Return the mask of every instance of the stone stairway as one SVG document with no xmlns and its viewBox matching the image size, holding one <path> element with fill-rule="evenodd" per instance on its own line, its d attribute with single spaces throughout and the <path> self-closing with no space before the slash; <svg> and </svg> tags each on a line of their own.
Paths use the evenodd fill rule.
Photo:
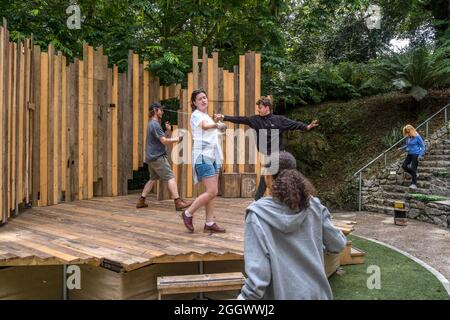
<svg viewBox="0 0 450 320">
<path fill-rule="evenodd" d="M 387 168 L 383 169 L 363 180 L 362 185 L 362 208 L 367 211 L 378 212 L 389 214 L 393 214 L 394 210 L 394 202 L 399 200 L 404 201 L 408 212 L 408 217 L 437 224 L 446 227 L 450 227 L 450 177 L 441 177 L 438 173 L 450 172 L 450 126 L 443 127 L 431 135 L 429 140 L 426 140 L 427 148 L 427 152 L 422 161 L 419 162 L 418 173 L 417 189 L 410 189 L 411 180 L 411 176 L 403 171 L 401 167 L 404 157 L 400 157 L 394 160 Z M 440 196 L 447 197 L 447 201 L 428 202 L 411 199 L 412 193 L 434 196 Z"/>
</svg>

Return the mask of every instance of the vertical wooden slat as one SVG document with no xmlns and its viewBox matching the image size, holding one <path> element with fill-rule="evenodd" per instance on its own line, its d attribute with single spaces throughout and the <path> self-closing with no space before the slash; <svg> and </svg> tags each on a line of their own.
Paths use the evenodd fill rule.
<svg viewBox="0 0 450 320">
<path fill-rule="evenodd" d="M 105 131 L 102 140 L 105 144 L 103 153 L 105 158 L 103 164 L 103 196 L 112 196 L 112 128 L 112 109 L 110 105 L 112 100 L 112 70 L 108 68 L 108 57 L 103 55 L 103 73 L 105 77 L 103 84 L 104 95 L 103 99 L 103 103 L 105 107 L 103 114 L 103 121 L 106 121 L 104 128 Z"/>
<path fill-rule="evenodd" d="M 192 159 L 192 137 L 188 142 L 188 149 L 187 151 L 188 155 L 187 178 L 187 197 L 192 197 L 193 195 L 193 184 L 192 169 L 194 165 L 193 161 L 196 159 Z M 187 91 L 189 95 L 191 94 L 194 89 L 193 88 L 193 74 L 189 72 L 188 77 L 188 89 Z M 192 136 L 192 129 L 190 124 L 190 120 L 192 112 L 192 110 L 189 104 L 188 103 L 187 112 L 188 113 L 187 126 L 188 131 Z"/>
<path fill-rule="evenodd" d="M 192 53 L 192 60 L 193 86 L 194 90 L 199 88 L 199 74 L 198 55 L 198 48 L 197 46 L 193 46 Z"/>
<path fill-rule="evenodd" d="M 254 67 L 255 71 L 254 79 L 255 77 L 254 87 L 255 93 L 254 106 L 255 110 L 254 113 L 257 114 L 257 110 L 256 101 L 260 98 L 261 94 L 261 54 L 257 53 L 256 52 L 254 56 L 255 62 L 254 61 L 255 69 Z M 258 151 L 255 145 L 255 165 L 256 181 L 259 181 L 260 175 L 260 167 L 261 169 L 260 159 Z"/>
<path fill-rule="evenodd" d="M 10 160 L 10 215 L 16 208 L 16 163 L 17 141 L 16 137 L 17 133 L 16 126 L 17 128 L 17 116 L 16 93 L 17 85 L 16 81 L 17 77 L 17 47 L 16 43 L 10 43 L 10 47 L 11 75 L 10 79 L 11 81 L 11 86 L 9 91 L 10 99 L 9 107 L 11 111 L 10 116 L 10 151 L 11 155 Z"/>
<path fill-rule="evenodd" d="M 61 105 L 61 69 L 61 52 L 59 52 L 57 56 L 54 56 L 53 71 L 54 77 L 53 100 L 53 109 L 54 113 L 53 130 L 54 134 L 53 139 L 53 146 L 54 153 L 52 166 L 54 167 L 53 176 L 53 204 L 59 203 L 61 199 L 60 195 L 61 193 L 61 182 L 60 178 L 61 174 L 61 164 L 60 160 L 61 154 L 61 111 L 60 113 Z"/>
<path fill-rule="evenodd" d="M 32 78 L 33 88 L 33 97 L 34 109 L 32 112 L 33 131 L 32 138 L 32 173 L 31 171 L 32 179 L 32 205 L 39 205 L 40 193 L 40 114 L 41 92 L 41 54 L 40 47 L 34 44 L 33 49 Z"/>
<path fill-rule="evenodd" d="M 31 181 L 30 177 L 31 169 L 31 134 L 32 130 L 31 117 L 31 110 L 29 110 L 29 104 L 31 100 L 31 92 L 32 88 L 31 79 L 31 52 L 30 48 L 31 43 L 30 39 L 27 38 L 25 43 L 24 60 L 25 75 L 24 79 L 25 83 L 24 105 L 25 127 L 25 152 L 24 163 L 25 169 L 24 175 L 25 175 L 24 179 L 25 187 L 24 185 L 25 204 L 29 205 L 30 201 Z"/>
<path fill-rule="evenodd" d="M 24 177 L 25 169 L 24 164 L 25 146 L 24 142 L 25 132 L 25 115 L 24 111 L 25 75 L 25 68 L 24 53 L 25 49 L 19 36 L 17 55 L 18 57 L 18 68 L 17 95 L 18 103 L 17 101 L 18 109 L 18 128 L 17 135 L 18 141 L 17 146 L 18 150 L 17 167 L 17 192 L 16 203 L 18 204 L 23 202 L 24 194 Z M 18 215 L 18 207 L 16 207 L 17 213 Z"/>
<path fill-rule="evenodd" d="M 133 54 L 132 67 L 132 157 L 132 166 L 133 170 L 138 170 L 139 166 L 139 155 L 138 151 L 139 145 L 138 141 L 139 127 L 139 57 L 137 54 Z"/>
<path fill-rule="evenodd" d="M 208 73 L 208 89 L 207 93 L 208 97 L 208 114 L 211 114 L 210 115 L 214 113 L 214 103 L 215 105 L 214 96 L 215 87 L 214 82 L 214 63 L 213 58 L 208 58 L 208 69 L 207 67 Z M 188 93 L 191 94 L 191 92 Z"/>
<path fill-rule="evenodd" d="M 143 66 L 144 70 L 143 73 L 143 101 L 142 110 L 143 114 L 142 119 L 142 143 L 143 161 L 145 161 L 146 155 L 146 138 L 147 124 L 149 120 L 148 118 L 149 114 L 148 110 L 149 106 L 149 70 L 147 70 L 149 65 L 149 61 L 144 61 Z"/>
<path fill-rule="evenodd" d="M 144 111 L 143 112 L 144 105 L 143 101 L 144 99 L 144 65 L 139 63 L 139 76 L 138 81 L 139 85 L 138 96 L 138 121 L 137 125 L 138 129 L 137 136 L 138 134 L 138 168 L 142 166 L 144 160 L 143 157 L 143 129 L 144 125 L 143 123 Z"/>
<path fill-rule="evenodd" d="M 78 114 L 78 164 L 78 199 L 80 200 L 85 199 L 84 195 L 85 183 L 84 177 L 85 165 L 85 147 L 84 149 L 85 141 L 84 132 L 86 123 L 84 113 L 85 115 L 85 92 L 84 77 L 85 61 L 79 61 L 78 64 Z"/>
<path fill-rule="evenodd" d="M 112 150 L 111 171 L 111 176 L 112 196 L 118 196 L 118 114 L 117 114 L 119 106 L 118 103 L 118 68 L 114 64 L 112 72 L 112 83 L 111 102 L 113 105 L 111 112 L 111 146 Z"/>
<path fill-rule="evenodd" d="M 4 98 L 5 98 L 4 90 L 5 84 L 5 67 L 4 63 L 5 59 L 5 46 L 4 42 L 5 36 L 5 31 L 3 26 L 0 26 L 0 225 L 6 223 L 6 216 L 4 208 L 5 199 L 4 190 L 4 172 L 5 164 L 4 166 L 5 150 L 5 139 L 6 141 L 5 132 L 5 102 Z"/>
<path fill-rule="evenodd" d="M 246 85 L 245 80 L 245 55 L 241 55 L 239 58 L 239 116 L 245 116 L 245 89 Z M 239 173 L 245 173 L 245 140 L 244 129 L 245 129 L 244 125 L 239 125 L 239 148 L 238 157 L 239 169 Z"/>
<path fill-rule="evenodd" d="M 60 148 L 61 152 L 60 159 L 60 176 L 61 196 L 66 193 L 67 179 L 67 160 L 68 162 L 67 153 L 67 104 L 67 76 L 66 57 L 61 55 L 60 69 L 61 75 L 60 99 L 61 103 L 61 131 Z"/>
<path fill-rule="evenodd" d="M 93 183 L 94 153 L 93 134 L 94 120 L 93 122 L 94 114 L 94 103 L 93 99 L 94 93 L 94 87 L 93 62 L 94 64 L 93 55 L 93 47 L 88 45 L 88 49 L 87 82 L 88 82 L 87 89 L 88 94 L 87 99 L 87 118 L 87 132 L 88 136 L 87 145 L 88 155 L 87 162 L 88 160 L 87 173 L 87 196 L 89 199 L 93 198 Z"/>
<path fill-rule="evenodd" d="M 255 105 L 255 52 L 249 52 L 244 56 L 246 57 L 245 72 L 246 89 L 245 94 L 245 112 L 246 116 L 254 115 Z M 245 172 L 255 172 L 254 158 L 251 159 L 251 151 L 254 147 L 250 140 L 250 133 L 249 138 L 246 143 L 246 159 Z"/>
<path fill-rule="evenodd" d="M 202 56 L 202 85 L 203 87 L 207 93 L 209 92 L 208 75 L 208 55 L 205 47 L 203 47 Z"/>
<path fill-rule="evenodd" d="M 70 158 L 69 162 L 70 170 L 70 187 L 71 191 L 70 193 L 71 201 L 79 199 L 81 200 L 80 195 L 80 153 L 82 152 L 80 142 L 79 119 L 80 121 L 80 94 L 82 99 L 83 90 L 81 85 L 80 87 L 80 77 L 83 77 L 80 73 L 80 63 L 79 59 L 74 59 L 74 63 L 70 67 L 70 84 L 69 88 L 70 92 L 70 141 Z"/>
<path fill-rule="evenodd" d="M 93 78 L 93 89 L 94 93 L 93 98 L 93 109 L 94 113 L 93 122 L 93 169 L 94 194 L 97 196 L 101 192 L 99 184 L 99 179 L 102 175 L 99 171 L 99 163 L 101 160 L 102 155 L 100 149 L 99 141 L 101 133 L 101 120 L 99 119 L 101 116 L 101 105 L 99 97 L 100 93 L 100 73 L 102 53 L 102 49 L 99 48 L 93 52 L 94 67 Z"/>
<path fill-rule="evenodd" d="M 234 140 L 234 129 L 234 124 L 229 122 L 227 124 L 227 129 L 230 129 L 231 133 L 225 137 L 227 138 L 226 145 L 227 146 L 226 153 L 227 157 L 225 169 L 225 172 L 232 173 L 234 169 L 235 158 L 234 151 L 237 147 Z M 226 108 L 225 109 L 224 114 L 230 115 L 234 114 L 234 73 L 227 73 L 227 87 L 225 91 Z"/>
<path fill-rule="evenodd" d="M 39 199 L 39 206 L 46 206 L 48 202 L 48 164 L 48 117 L 49 99 L 48 95 L 49 83 L 49 55 L 46 53 L 41 53 L 40 80 L 40 110 L 39 114 L 40 118 L 40 165 L 39 176 L 40 186 L 39 190 L 40 194 Z"/>
<path fill-rule="evenodd" d="M 54 125 L 55 121 L 54 106 L 54 47 L 50 44 L 48 47 L 48 105 L 47 128 L 48 132 L 47 139 L 47 162 L 47 175 L 48 179 L 47 188 L 47 205 L 51 205 L 55 204 L 54 193 L 54 188 L 55 184 L 54 177 L 55 179 L 54 173 L 55 169 L 54 164 L 55 151 L 54 149 L 55 145 L 54 142 L 55 138 Z"/>
</svg>

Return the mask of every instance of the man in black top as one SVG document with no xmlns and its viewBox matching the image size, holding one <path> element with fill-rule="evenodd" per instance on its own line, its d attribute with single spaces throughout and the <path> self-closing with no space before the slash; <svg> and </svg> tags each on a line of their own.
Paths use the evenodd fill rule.
<svg viewBox="0 0 450 320">
<path fill-rule="evenodd" d="M 214 115 L 214 121 L 228 121 L 237 124 L 244 124 L 256 130 L 257 146 L 256 146 L 259 152 L 266 156 L 270 156 L 272 151 L 272 144 L 277 143 L 279 144 L 278 151 L 284 151 L 285 148 L 280 137 L 283 132 L 293 130 L 308 131 L 319 125 L 317 119 L 306 125 L 305 123 L 298 121 L 294 121 L 280 115 L 271 114 L 272 102 L 268 97 L 262 97 L 257 101 L 258 111 L 259 115 L 248 116 L 225 116 L 221 114 Z M 256 201 L 263 196 L 266 189 L 266 184 L 263 174 L 261 176 L 257 192 L 255 198 Z"/>
</svg>

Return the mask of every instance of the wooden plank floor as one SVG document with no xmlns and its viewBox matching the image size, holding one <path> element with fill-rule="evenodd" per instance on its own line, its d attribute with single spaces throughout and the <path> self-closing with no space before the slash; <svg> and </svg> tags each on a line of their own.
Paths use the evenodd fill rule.
<svg viewBox="0 0 450 320">
<path fill-rule="evenodd" d="M 243 259 L 243 230 L 245 209 L 253 199 L 233 199 L 217 198 L 216 203 L 216 221 L 227 229 L 226 234 L 203 234 L 204 213 L 203 209 L 197 212 L 194 219 L 195 233 L 189 234 L 183 224 L 179 212 L 175 212 L 173 201 L 158 201 L 153 197 L 148 198 L 150 208 L 138 209 L 134 208 L 139 195 L 134 195 L 78 201 L 51 206 L 30 209 L 0 228 L 0 266 L 71 264 L 82 264 L 86 263 L 98 266 L 105 259 L 120 264 L 126 272 L 154 263 Z"/>
</svg>

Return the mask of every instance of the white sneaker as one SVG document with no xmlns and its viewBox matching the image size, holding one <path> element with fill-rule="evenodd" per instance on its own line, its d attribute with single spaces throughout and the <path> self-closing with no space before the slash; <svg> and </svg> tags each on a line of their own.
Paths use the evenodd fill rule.
<svg viewBox="0 0 450 320">
<path fill-rule="evenodd" d="M 417 185 L 413 184 L 412 184 L 408 187 L 412 189 L 417 189 Z"/>
</svg>

